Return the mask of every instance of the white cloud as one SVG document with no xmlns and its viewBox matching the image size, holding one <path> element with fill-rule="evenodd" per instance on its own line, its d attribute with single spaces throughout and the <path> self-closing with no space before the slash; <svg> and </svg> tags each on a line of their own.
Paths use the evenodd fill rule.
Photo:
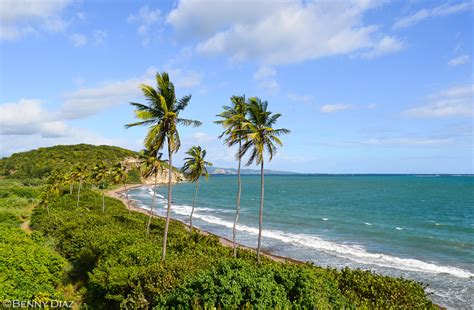
<svg viewBox="0 0 474 310">
<path fill-rule="evenodd" d="M 189 71 L 177 68 L 165 68 L 165 69 L 169 74 L 171 79 L 176 87 L 183 88 L 192 88 L 201 85 L 202 79 L 202 74 L 194 71 Z"/>
<path fill-rule="evenodd" d="M 379 55 L 396 50 L 394 42 L 387 42 L 387 37 L 378 40 L 377 26 L 364 25 L 363 20 L 364 13 L 375 6 L 380 5 L 383 1 L 329 1 L 313 2 L 261 1 L 255 2 L 245 1 L 181 0 L 165 19 L 174 27 L 179 37 L 194 42 L 198 38 L 197 51 L 208 55 L 228 54 L 233 61 L 256 59 L 268 64 L 279 64 L 296 63 L 327 56 L 365 51 L 378 50 Z"/>
<path fill-rule="evenodd" d="M 287 96 L 291 101 L 302 102 L 306 103 L 310 103 L 312 102 L 314 98 L 312 96 L 306 95 L 301 95 L 293 93 L 288 93 Z"/>
<path fill-rule="evenodd" d="M 450 138 L 428 138 L 406 137 L 401 137 L 399 138 L 373 138 L 363 141 L 364 144 L 374 145 L 378 145 L 383 146 L 383 145 L 392 146 L 437 146 L 441 145 L 450 144 L 454 142 L 454 140 Z"/>
<path fill-rule="evenodd" d="M 17 102 L 4 103 L 0 105 L 0 135 L 26 135 L 37 134 L 44 138 L 64 136 L 66 132 L 67 128 L 66 124 L 56 119 L 57 115 L 53 112 L 45 110 L 41 101 L 34 99 L 22 99 Z"/>
<path fill-rule="evenodd" d="M 428 96 L 428 103 L 424 105 L 408 109 L 402 113 L 406 116 L 413 117 L 430 118 L 453 117 L 473 117 L 473 106 L 474 84 L 471 85 L 455 86 L 432 95 Z"/>
<path fill-rule="evenodd" d="M 107 32 L 106 32 L 102 30 L 95 30 L 93 33 L 95 44 L 99 46 L 103 45 L 105 42 L 106 37 L 107 39 Z"/>
<path fill-rule="evenodd" d="M 452 59 L 448 62 L 449 67 L 450 66 L 456 66 L 468 63 L 470 60 L 470 55 L 466 54 L 459 56 Z"/>
<path fill-rule="evenodd" d="M 373 45 L 371 50 L 368 51 L 361 54 L 361 57 L 369 59 L 381 56 L 387 54 L 398 52 L 404 48 L 404 44 L 399 40 L 397 38 L 391 37 L 385 36 L 387 37 L 384 37 Z"/>
<path fill-rule="evenodd" d="M 137 30 L 137 33 L 141 39 L 144 46 L 147 46 L 151 41 L 154 34 L 153 32 L 153 28 L 161 19 L 161 11 L 158 9 L 154 10 L 150 10 L 148 6 L 144 6 L 139 9 L 137 14 L 133 14 L 129 15 L 128 20 L 130 22 L 138 22 L 139 26 Z"/>
<path fill-rule="evenodd" d="M 348 110 L 354 108 L 354 105 L 350 104 L 327 104 L 320 107 L 320 111 L 323 113 L 331 113 Z"/>
<path fill-rule="evenodd" d="M 79 34 L 77 33 L 70 36 L 70 39 L 72 43 L 75 47 L 81 47 L 86 45 L 88 41 L 88 39 L 86 35 L 82 34 Z"/>
<path fill-rule="evenodd" d="M 409 27 L 414 25 L 422 21 L 430 18 L 450 15 L 466 11 L 470 9 L 472 4 L 468 1 L 455 4 L 451 4 L 447 3 L 430 9 L 423 9 L 418 11 L 412 15 L 407 16 L 399 19 L 393 24 L 392 28 L 397 29 Z"/>
<path fill-rule="evenodd" d="M 267 66 L 261 66 L 254 74 L 254 79 L 259 82 L 259 86 L 265 89 L 270 93 L 274 93 L 278 91 L 280 87 L 278 82 L 277 82 L 275 78 L 276 74 L 276 70 L 274 68 Z"/>
<path fill-rule="evenodd" d="M 41 1 L 30 0 L 2 0 L 0 4 L 0 41 L 11 41 L 32 35 L 38 34 L 42 32 L 61 32 L 65 30 L 67 24 L 61 16 L 63 11 L 73 1 L 69 0 Z"/>
</svg>

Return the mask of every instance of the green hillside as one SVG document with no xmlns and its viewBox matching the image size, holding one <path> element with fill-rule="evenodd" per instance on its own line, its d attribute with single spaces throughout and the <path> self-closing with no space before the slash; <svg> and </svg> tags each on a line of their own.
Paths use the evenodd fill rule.
<svg viewBox="0 0 474 310">
<path fill-rule="evenodd" d="M 0 159 L 0 175 L 16 178 L 42 178 L 50 174 L 50 172 L 56 169 L 62 169 L 66 170 L 78 163 L 84 163 L 87 165 L 93 165 L 99 160 L 103 160 L 112 163 L 123 160 L 128 157 L 136 157 L 136 152 L 114 146 L 103 145 L 99 146 L 84 144 L 76 145 L 60 145 L 23 152 L 14 154 L 7 158 Z"/>
</svg>

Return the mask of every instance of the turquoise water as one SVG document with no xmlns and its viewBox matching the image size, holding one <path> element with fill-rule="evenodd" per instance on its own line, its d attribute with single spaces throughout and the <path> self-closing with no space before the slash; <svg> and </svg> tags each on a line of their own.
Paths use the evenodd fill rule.
<svg viewBox="0 0 474 310">
<path fill-rule="evenodd" d="M 322 266 L 363 268 L 389 275 L 405 277 L 426 283 L 434 301 L 450 308 L 472 308 L 474 290 L 474 176 L 325 176 L 303 175 L 281 176 L 266 176 L 263 243 L 264 250 L 302 260 L 311 261 Z M 237 176 L 211 176 L 208 182 L 201 182 L 193 224 L 206 230 L 231 239 L 235 205 Z M 260 185 L 260 176 L 243 176 L 240 224 L 238 228 L 238 242 L 255 248 L 258 229 L 258 216 Z M 195 184 L 174 185 L 172 217 L 187 221 L 191 208 Z M 144 208 L 148 208 L 151 202 L 151 186 L 131 190 L 130 195 Z M 160 187 L 156 189 L 159 195 L 157 213 L 163 215 L 165 210 L 166 187 Z"/>
</svg>

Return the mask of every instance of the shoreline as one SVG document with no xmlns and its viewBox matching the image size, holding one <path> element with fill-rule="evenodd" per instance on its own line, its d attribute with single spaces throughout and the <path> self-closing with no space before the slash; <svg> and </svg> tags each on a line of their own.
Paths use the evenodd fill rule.
<svg viewBox="0 0 474 310">
<path fill-rule="evenodd" d="M 296 259 L 271 253 L 262 250 L 260 254 L 274 261 L 284 263 L 303 264 L 308 263 L 301 260 Z M 124 194 L 125 190 L 124 185 L 119 187 L 108 191 L 105 194 L 110 197 L 120 200 L 124 205 L 127 209 L 127 199 Z M 197 231 L 203 235 L 211 235 L 217 237 L 221 245 L 233 249 L 233 241 L 229 239 L 207 231 L 197 227 L 192 228 Z M 144 214 L 148 216 L 150 212 L 137 206 L 131 198 L 129 201 L 130 211 L 137 212 Z M 127 184 L 127 190 L 134 188 L 145 186 L 155 186 L 152 184 Z M 243 249 L 251 251 L 255 253 L 257 249 L 250 247 L 237 243 L 237 248 Z M 187 223 L 179 219 L 175 219 L 171 217 L 170 220 L 176 222 L 180 223 L 187 228 L 190 226 Z M 166 217 L 155 214 L 152 214 L 154 218 L 166 219 Z M 161 183 L 157 186 L 163 185 Z"/>
</svg>

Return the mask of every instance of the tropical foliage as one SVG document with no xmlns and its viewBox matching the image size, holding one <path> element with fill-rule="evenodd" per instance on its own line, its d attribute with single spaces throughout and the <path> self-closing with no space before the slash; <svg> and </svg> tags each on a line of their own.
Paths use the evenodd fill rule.
<svg viewBox="0 0 474 310">
<path fill-rule="evenodd" d="M 199 146 L 193 146 L 185 153 L 189 156 L 184 159 L 184 164 L 182 170 L 187 178 L 192 182 L 196 184 L 194 197 L 193 201 L 192 208 L 190 215 L 190 232 L 193 233 L 193 226 L 192 222 L 196 201 L 198 192 L 199 184 L 199 180 L 203 175 L 208 181 L 209 175 L 207 168 L 213 164 L 205 160 L 206 154 L 206 150 L 204 150 Z"/>
<path fill-rule="evenodd" d="M 174 84 L 170 81 L 168 73 L 156 73 L 156 80 L 157 88 L 144 84 L 140 85 L 141 90 L 147 101 L 147 104 L 138 103 L 132 102 L 131 105 L 135 107 L 135 115 L 139 120 L 138 122 L 127 124 L 126 128 L 137 126 L 148 126 L 149 129 L 144 141 L 146 149 L 157 152 L 167 145 L 169 169 L 168 174 L 168 201 L 166 221 L 164 233 L 162 252 L 162 260 L 164 260 L 166 255 L 167 238 L 170 216 L 172 197 L 172 155 L 179 150 L 181 143 L 179 133 L 177 129 L 178 125 L 187 126 L 198 126 L 201 124 L 199 121 L 181 118 L 180 114 L 187 106 L 191 99 L 191 95 L 185 96 L 180 99 L 176 97 Z"/>
<path fill-rule="evenodd" d="M 220 139 L 224 138 L 224 143 L 231 147 L 237 144 L 238 148 L 236 156 L 238 161 L 237 178 L 238 186 L 236 202 L 236 211 L 233 226 L 233 248 L 234 258 L 237 254 L 236 231 L 240 213 L 241 187 L 242 189 L 241 179 L 242 142 L 246 141 L 245 140 L 244 130 L 247 122 L 246 116 L 248 111 L 248 105 L 245 99 L 245 96 L 232 96 L 231 101 L 232 105 L 223 107 L 224 111 L 217 115 L 220 119 L 214 122 L 223 126 L 224 130 L 219 137 Z"/>
</svg>

